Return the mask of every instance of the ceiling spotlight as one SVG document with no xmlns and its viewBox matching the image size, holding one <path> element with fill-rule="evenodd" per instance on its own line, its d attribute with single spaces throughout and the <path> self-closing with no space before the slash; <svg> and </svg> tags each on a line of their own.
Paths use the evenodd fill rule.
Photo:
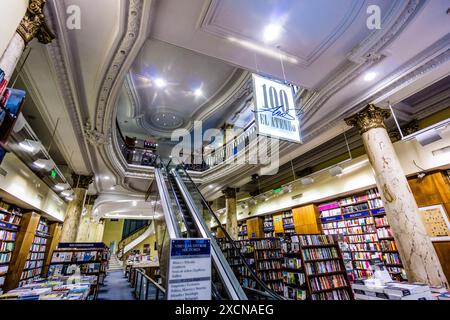
<svg viewBox="0 0 450 320">
<path fill-rule="evenodd" d="M 73 193 L 71 190 L 67 190 L 62 192 L 61 191 L 61 195 L 67 197 L 71 196 Z"/>
<path fill-rule="evenodd" d="M 314 179 L 310 177 L 308 177 L 300 179 L 301 183 L 304 185 L 308 185 L 314 183 Z"/>
<path fill-rule="evenodd" d="M 160 88 L 162 88 L 166 86 L 167 84 L 165 80 L 161 78 L 158 78 L 154 80 L 155 85 Z"/>
<path fill-rule="evenodd" d="M 59 183 L 55 185 L 55 189 L 60 190 L 58 191 L 62 191 L 68 189 L 70 186 L 66 183 Z"/>
<path fill-rule="evenodd" d="M 369 72 L 365 74 L 364 79 L 367 82 L 371 81 L 376 78 L 377 74 L 374 72 Z"/>
<path fill-rule="evenodd" d="M 36 167 L 40 169 L 44 169 L 48 171 L 51 171 L 49 170 L 53 169 L 54 165 L 53 161 L 49 159 L 39 159 L 35 161 L 34 160 L 33 165 Z"/>
<path fill-rule="evenodd" d="M 196 96 L 202 96 L 203 94 L 202 90 L 199 88 L 195 90 L 194 93 Z"/>
<path fill-rule="evenodd" d="M 26 139 L 18 144 L 24 150 L 28 152 L 28 153 L 35 154 L 40 150 L 41 146 L 40 142 L 32 140 Z"/>
<path fill-rule="evenodd" d="M 109 176 L 105 176 L 104 179 L 105 180 L 110 180 L 110 177 Z"/>
<path fill-rule="evenodd" d="M 68 196 L 64 198 L 68 201 L 72 201 L 75 199 L 71 196 Z"/>
<path fill-rule="evenodd" d="M 110 190 L 115 190 L 115 187 L 113 185 L 111 188 L 110 186 Z"/>
<path fill-rule="evenodd" d="M 135 207 L 137 206 L 137 201 L 132 201 L 132 206 Z"/>
<path fill-rule="evenodd" d="M 265 43 L 266 42 L 271 42 L 277 39 L 278 39 L 279 36 L 282 30 L 281 26 L 276 24 L 269 24 L 264 30 L 264 34 L 263 34 Z"/>
</svg>

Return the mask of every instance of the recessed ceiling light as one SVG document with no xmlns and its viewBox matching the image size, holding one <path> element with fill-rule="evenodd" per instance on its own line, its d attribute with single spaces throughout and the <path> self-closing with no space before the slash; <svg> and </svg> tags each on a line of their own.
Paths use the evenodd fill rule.
<svg viewBox="0 0 450 320">
<path fill-rule="evenodd" d="M 269 42 L 271 42 L 279 38 L 279 36 L 282 30 L 281 26 L 276 24 L 269 24 L 264 30 L 264 41 Z"/>
<path fill-rule="evenodd" d="M 38 168 L 48 170 L 46 171 L 50 171 L 54 166 L 54 164 L 52 160 L 46 159 L 39 159 L 35 161 L 32 164 Z"/>
<path fill-rule="evenodd" d="M 155 85 L 160 88 L 162 88 L 166 86 L 167 84 L 165 80 L 161 78 L 156 78 L 154 81 Z"/>
<path fill-rule="evenodd" d="M 106 180 L 110 180 L 110 177 L 108 176 L 104 176 L 105 181 Z"/>
<path fill-rule="evenodd" d="M 378 75 L 374 72 L 369 72 L 365 74 L 364 79 L 364 80 L 368 82 L 373 80 Z"/>
<path fill-rule="evenodd" d="M 73 197 L 69 196 L 64 198 L 68 201 L 72 201 L 75 199 Z"/>
<path fill-rule="evenodd" d="M 199 88 L 195 90 L 194 93 L 196 96 L 202 96 L 203 94 L 202 90 Z"/>
<path fill-rule="evenodd" d="M 110 190 L 115 190 L 115 187 L 113 185 L 111 188 L 110 186 Z"/>
<path fill-rule="evenodd" d="M 71 196 L 73 193 L 71 190 L 67 190 L 62 192 L 61 191 L 61 195 L 67 197 Z"/>
<path fill-rule="evenodd" d="M 40 143 L 36 141 L 27 139 L 26 139 L 18 144 L 24 150 L 28 152 L 33 154 L 37 153 L 40 149 Z"/>
<path fill-rule="evenodd" d="M 55 189 L 59 190 L 60 191 L 68 189 L 70 186 L 66 183 L 59 183 L 55 185 Z"/>
<path fill-rule="evenodd" d="M 132 206 L 135 207 L 137 206 L 137 201 L 132 201 Z"/>
</svg>

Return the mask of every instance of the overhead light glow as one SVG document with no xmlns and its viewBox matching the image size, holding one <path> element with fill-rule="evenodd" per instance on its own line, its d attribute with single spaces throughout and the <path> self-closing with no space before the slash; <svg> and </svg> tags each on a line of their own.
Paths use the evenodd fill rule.
<svg viewBox="0 0 450 320">
<path fill-rule="evenodd" d="M 371 81 L 376 78 L 377 74 L 374 72 L 369 72 L 365 74 L 364 79 L 367 82 Z"/>
<path fill-rule="evenodd" d="M 370 161 L 367 159 L 366 159 L 349 166 L 348 166 L 342 169 L 343 173 L 348 173 L 359 168 L 363 166 Z"/>
<path fill-rule="evenodd" d="M 71 196 L 68 196 L 64 198 L 68 201 L 72 201 L 75 199 Z"/>
<path fill-rule="evenodd" d="M 71 196 L 73 192 L 69 190 L 67 190 L 62 192 L 61 191 L 61 195 L 66 197 Z"/>
<path fill-rule="evenodd" d="M 232 37 L 228 37 L 228 41 L 234 42 L 246 48 L 273 58 L 280 59 L 284 60 L 293 64 L 297 64 L 298 60 L 295 58 L 282 53 L 278 50 L 273 49 L 262 46 L 248 41 L 239 39 Z"/>
<path fill-rule="evenodd" d="M 70 186 L 68 184 L 64 183 L 59 183 L 55 185 L 55 189 L 60 190 L 58 191 L 62 191 L 68 189 Z"/>
<path fill-rule="evenodd" d="M 274 24 L 269 24 L 264 30 L 264 41 L 267 42 L 272 42 L 277 39 L 278 39 L 281 33 L 282 29 L 280 25 Z"/>
<path fill-rule="evenodd" d="M 104 180 L 110 180 L 110 177 L 108 176 L 104 176 Z"/>
<path fill-rule="evenodd" d="M 167 84 L 165 80 L 161 78 L 156 78 L 154 81 L 155 85 L 160 88 L 162 88 L 166 86 Z"/>
<path fill-rule="evenodd" d="M 48 159 L 39 159 L 35 161 L 34 160 L 33 164 L 35 167 L 49 171 L 54 167 L 53 161 Z"/>
<path fill-rule="evenodd" d="M 195 90 L 194 93 L 196 96 L 202 96 L 203 94 L 202 90 L 199 88 Z"/>
<path fill-rule="evenodd" d="M 137 201 L 132 201 L 132 206 L 135 207 L 137 206 Z"/>
<path fill-rule="evenodd" d="M 40 145 L 41 146 L 39 142 L 32 140 L 26 139 L 18 144 L 24 150 L 32 154 L 36 154 L 40 149 Z"/>
</svg>

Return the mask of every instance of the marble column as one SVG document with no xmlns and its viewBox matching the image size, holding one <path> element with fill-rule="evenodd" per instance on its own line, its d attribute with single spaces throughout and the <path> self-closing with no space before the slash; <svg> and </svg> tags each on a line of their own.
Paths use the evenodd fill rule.
<svg viewBox="0 0 450 320">
<path fill-rule="evenodd" d="M 89 185 L 93 180 L 92 176 L 83 176 L 73 174 L 73 181 L 74 199 L 69 204 L 67 208 L 63 225 L 61 236 L 61 242 L 74 242 L 77 240 L 77 236 L 80 224 L 81 217 L 83 206 L 83 202 Z"/>
<path fill-rule="evenodd" d="M 92 213 L 93 204 L 97 196 L 88 196 L 86 200 L 85 207 L 86 211 L 84 215 L 82 212 L 81 216 L 76 239 L 76 242 L 102 242 L 103 233 L 104 229 L 104 225 L 103 220 L 96 220 Z"/>
<path fill-rule="evenodd" d="M 50 43 L 55 37 L 46 24 L 44 14 L 44 7 L 47 0 L 31 0 L 24 17 L 20 23 L 6 50 L 0 56 L 0 67 L 5 73 L 5 78 L 9 81 L 27 44 L 36 37 L 41 43 L 46 44 Z"/>
<path fill-rule="evenodd" d="M 360 112 L 344 120 L 348 125 L 356 127 L 360 131 L 366 151 L 373 169 L 377 186 L 384 204 L 387 219 L 393 232 L 403 265 L 407 273 L 409 281 L 415 281 L 427 283 L 433 285 L 447 285 L 447 281 L 431 241 L 427 235 L 423 224 L 420 218 L 417 204 L 408 183 L 384 124 L 384 120 L 390 116 L 390 112 L 370 104 Z"/>
<path fill-rule="evenodd" d="M 237 211 L 236 188 L 228 188 L 222 191 L 225 196 L 226 202 L 226 230 L 232 239 L 237 240 L 238 238 L 238 230 L 237 215 Z"/>
</svg>

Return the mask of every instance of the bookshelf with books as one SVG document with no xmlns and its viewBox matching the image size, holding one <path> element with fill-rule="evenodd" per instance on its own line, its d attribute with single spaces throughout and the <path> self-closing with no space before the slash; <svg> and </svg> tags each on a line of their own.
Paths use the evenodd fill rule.
<svg viewBox="0 0 450 320">
<path fill-rule="evenodd" d="M 333 236 L 329 235 L 321 235 L 314 234 L 310 235 L 298 235 L 296 239 L 291 239 L 298 241 L 304 268 L 305 279 L 310 295 L 310 300 L 353 300 L 353 294 L 342 257 L 339 245 Z"/>
<path fill-rule="evenodd" d="M 238 223 L 238 240 L 246 240 L 248 238 L 247 225 L 245 221 L 242 221 Z"/>
<path fill-rule="evenodd" d="M 282 241 L 281 246 L 281 252 L 283 256 L 283 262 L 282 267 L 284 291 L 283 292 L 284 297 L 291 300 L 306 300 L 309 294 L 304 271 L 304 266 L 300 250 L 300 243 L 295 240 L 299 238 L 294 235 L 289 236 L 285 236 Z"/>
<path fill-rule="evenodd" d="M 40 217 L 30 249 L 28 253 L 27 259 L 23 268 L 18 285 L 20 287 L 33 282 L 41 278 L 42 274 L 42 270 L 44 265 L 44 258 L 46 250 L 48 240 L 49 236 L 48 229 L 49 227 L 46 218 Z"/>
<path fill-rule="evenodd" d="M 274 225 L 273 217 L 270 215 L 264 217 L 263 226 L 264 237 L 267 238 L 271 238 L 275 236 L 275 232 Z"/>
<path fill-rule="evenodd" d="M 282 212 L 283 229 L 285 234 L 294 234 L 295 232 L 295 227 L 293 215 L 292 210 L 287 210 Z"/>
<path fill-rule="evenodd" d="M 254 256 L 256 273 L 261 280 L 265 282 L 268 287 L 277 293 L 282 295 L 284 291 L 282 267 L 283 256 L 281 253 L 281 242 L 279 238 L 264 238 L 262 239 L 252 239 L 251 242 L 254 248 Z"/>
<path fill-rule="evenodd" d="M 65 276 L 74 274 L 79 267 L 81 275 L 92 275 L 97 276 L 97 284 L 102 284 L 106 275 L 106 270 L 108 265 L 109 255 L 109 248 L 103 243 L 59 243 L 56 250 L 53 251 L 48 269 L 48 276 Z"/>
<path fill-rule="evenodd" d="M 323 230 L 326 235 L 336 235 L 341 239 L 340 244 L 348 275 L 351 281 L 358 279 L 372 277 L 373 271 L 370 262 L 372 259 L 379 258 L 383 261 L 387 269 L 393 278 L 397 280 L 406 280 L 406 275 L 401 263 L 394 239 L 385 214 L 382 201 L 380 195 L 376 189 L 371 189 L 365 192 L 335 200 L 319 206 Z"/>
<path fill-rule="evenodd" d="M 9 211 L 4 208 L 0 205 L 0 293 L 2 293 L 11 260 L 14 250 L 18 231 L 20 227 L 20 222 L 22 215 L 20 212 L 20 209 L 13 208 Z"/>
</svg>

